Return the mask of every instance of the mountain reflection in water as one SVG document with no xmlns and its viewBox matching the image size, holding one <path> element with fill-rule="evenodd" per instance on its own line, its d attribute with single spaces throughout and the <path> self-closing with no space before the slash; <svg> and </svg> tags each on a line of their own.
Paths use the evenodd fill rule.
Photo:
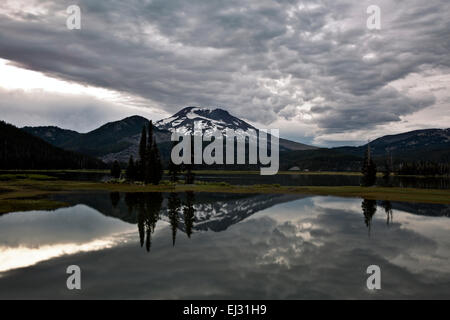
<svg viewBox="0 0 450 320">
<path fill-rule="evenodd" d="M 56 210 L 6 214 L 0 217 L 0 298 L 49 298 L 230 299 L 389 298 L 450 298 L 448 288 L 450 284 L 450 233 L 449 206 L 406 203 L 330 197 L 292 195 L 189 193 L 86 193 L 53 195 L 54 199 L 69 202 L 73 207 Z M 79 265 L 83 275 L 82 291 L 77 292 L 65 290 L 66 267 L 73 264 Z M 382 273 L 382 290 L 370 293 L 365 287 L 367 266 L 374 264 L 380 266 Z"/>
</svg>

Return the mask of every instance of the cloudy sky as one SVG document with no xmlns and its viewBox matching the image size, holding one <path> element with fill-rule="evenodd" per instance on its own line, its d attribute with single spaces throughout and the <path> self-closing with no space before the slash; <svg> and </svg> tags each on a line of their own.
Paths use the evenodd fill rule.
<svg viewBox="0 0 450 320">
<path fill-rule="evenodd" d="M 279 128 L 282 136 L 303 142 L 324 146 L 360 143 L 379 136 L 422 128 L 447 127 L 450 122 L 450 2 L 446 0 L 277 0 L 183 0 L 1 0 L 0 8 L 0 119 L 18 125 L 55 125 L 84 132 L 91 130 L 106 122 L 137 114 L 156 120 L 169 116 L 185 106 L 221 107 L 257 126 L 268 128 Z M 76 4 L 81 7 L 81 30 L 69 30 L 66 26 L 68 6 Z M 381 7 L 381 30 L 368 30 L 366 22 L 369 16 L 366 11 L 369 4 Z"/>
</svg>

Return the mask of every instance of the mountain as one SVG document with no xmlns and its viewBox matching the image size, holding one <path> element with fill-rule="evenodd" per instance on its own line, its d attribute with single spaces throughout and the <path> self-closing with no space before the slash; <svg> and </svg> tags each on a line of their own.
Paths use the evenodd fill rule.
<svg viewBox="0 0 450 320">
<path fill-rule="evenodd" d="M 106 167 L 105 163 L 91 157 L 72 152 L 66 151 L 54 146 L 49 143 L 10 124 L 0 121 L 0 169 L 97 169 Z"/>
<path fill-rule="evenodd" d="M 425 129 L 423 130 L 417 130 L 399 134 L 384 136 L 370 142 L 371 151 L 373 156 L 377 158 L 385 158 L 389 152 L 395 161 L 406 160 L 424 160 L 440 162 L 450 162 L 450 129 Z M 338 152 L 355 155 L 362 156 L 367 148 L 366 144 L 358 147 L 343 147 L 333 148 Z"/>
<path fill-rule="evenodd" d="M 143 117 L 137 116 L 132 116 L 122 120 L 108 123 L 94 130 L 87 133 L 80 133 L 55 127 L 24 127 L 23 130 L 47 141 L 55 146 L 65 149 L 85 154 L 90 156 L 99 158 L 106 162 L 112 162 L 116 160 L 123 162 L 127 162 L 131 154 L 136 158 L 138 153 L 138 147 L 143 127 L 148 125 L 149 120 Z M 161 130 L 154 127 L 154 135 L 158 144 L 162 144 L 161 148 L 169 149 L 170 132 Z"/>
<path fill-rule="evenodd" d="M 194 203 L 194 225 L 193 229 L 199 231 L 205 231 L 210 230 L 216 232 L 224 231 L 233 225 L 242 221 L 256 213 L 276 205 L 304 198 L 310 196 L 306 196 L 291 194 L 266 194 L 262 195 L 254 194 L 228 194 L 206 193 L 196 193 Z M 137 205 L 144 199 L 141 197 L 133 197 L 134 194 L 122 194 L 115 193 L 118 196 L 117 203 L 112 203 L 112 194 L 105 193 L 99 194 L 84 194 L 71 193 L 70 195 L 64 194 L 55 194 L 50 196 L 52 200 L 65 202 L 71 205 L 76 205 L 83 204 L 92 208 L 102 213 L 103 215 L 117 218 L 123 221 L 134 224 L 138 223 L 139 211 L 134 207 L 130 206 L 130 201 Z M 166 199 L 162 202 L 159 216 L 162 221 L 169 222 L 167 198 L 168 194 L 164 194 Z M 180 219 L 179 229 L 185 232 L 185 227 L 183 223 L 184 219 Z M 181 201 L 185 201 L 185 194 L 179 194 Z M 181 208 L 179 213 L 181 218 L 183 217 L 183 212 Z M 144 204 L 139 208 L 145 208 Z"/>
<path fill-rule="evenodd" d="M 370 142 L 371 153 L 380 169 L 383 166 L 388 153 L 392 156 L 394 165 L 406 161 L 430 161 L 443 163 L 450 162 L 450 129 L 424 129 L 393 135 L 384 136 Z M 296 166 L 299 170 L 322 171 L 359 171 L 368 144 L 356 147 L 351 147 L 347 146 L 332 148 L 324 148 L 316 150 L 284 152 L 280 153 L 280 170 L 287 170 Z"/>
<path fill-rule="evenodd" d="M 257 129 L 244 121 L 231 115 L 226 111 L 222 109 L 214 109 L 191 107 L 186 107 L 170 117 L 159 121 L 155 123 L 158 128 L 168 130 L 172 132 L 176 129 L 180 130 L 184 132 L 189 130 L 192 131 L 194 126 L 194 122 L 196 121 L 201 123 L 203 129 L 214 129 L 223 131 L 227 128 L 235 130 L 241 129 L 245 132 L 251 129 L 257 130 Z"/>
<path fill-rule="evenodd" d="M 68 150 L 72 150 L 100 158 L 106 162 L 110 162 L 117 160 L 127 162 L 131 154 L 136 158 L 138 153 L 138 147 L 143 127 L 148 125 L 149 120 L 143 117 L 137 116 L 132 116 L 122 120 L 108 123 L 93 131 L 77 136 L 73 139 L 69 140 L 61 145 L 61 147 Z M 170 141 L 170 133 L 166 131 L 165 132 L 154 127 L 154 135 L 155 139 L 158 144 Z"/>
<path fill-rule="evenodd" d="M 95 130 L 83 134 L 55 127 L 26 127 L 22 129 L 58 147 L 96 157 L 108 163 L 117 160 L 121 162 L 127 162 L 131 154 L 137 159 L 139 143 L 143 126 L 148 124 L 149 120 L 139 116 L 132 116 L 122 120 L 108 123 Z M 227 128 L 235 130 L 241 129 L 245 132 L 250 129 L 259 130 L 246 122 L 231 115 L 227 111 L 220 109 L 202 109 L 194 107 L 186 107 L 171 117 L 156 122 L 153 129 L 155 138 L 158 144 L 163 161 L 169 158 L 172 144 L 170 138 L 173 131 L 178 128 L 185 131 L 193 129 L 194 121 L 201 121 L 203 129 L 217 129 L 223 131 Z M 284 151 L 317 149 L 318 148 L 280 138 L 280 150 Z"/>
<path fill-rule="evenodd" d="M 76 132 L 55 127 L 26 127 L 22 129 L 58 147 L 96 157 L 106 162 L 118 161 L 127 162 L 131 154 L 136 158 L 138 154 L 138 147 L 143 126 L 148 124 L 148 119 L 138 116 L 132 116 L 122 120 L 108 123 L 93 131 L 82 134 Z M 396 163 L 403 161 L 424 160 L 439 162 L 450 162 L 450 129 L 425 129 L 380 137 L 370 143 L 373 156 L 381 167 L 388 151 Z M 356 147 L 318 148 L 280 138 L 280 170 L 286 170 L 296 166 L 301 170 L 316 170 L 359 171 L 361 162 L 368 144 Z M 186 107 L 170 117 L 154 123 L 154 135 L 159 147 L 162 158 L 165 164 L 169 158 L 172 144 L 170 140 L 171 133 L 176 129 L 186 132 L 192 130 L 195 121 L 200 121 L 203 129 L 216 129 L 224 132 L 226 128 L 246 132 L 251 129 L 259 130 L 241 119 L 220 108 L 211 109 L 192 107 Z M 242 166 L 210 167 L 216 169 L 253 170 L 257 167 Z"/>
<path fill-rule="evenodd" d="M 283 152 L 280 153 L 280 170 L 283 171 L 295 168 L 300 171 L 360 171 L 363 153 L 359 154 L 357 153 L 353 154 L 333 149 L 321 148 L 323 149 L 311 150 L 303 150 Z"/>
<path fill-rule="evenodd" d="M 193 131 L 194 126 L 194 122 L 199 122 L 204 130 L 209 129 L 218 130 L 225 134 L 225 129 L 239 130 L 239 129 L 245 132 L 252 129 L 258 132 L 258 129 L 244 121 L 231 115 L 228 111 L 218 108 L 214 109 L 192 107 L 187 107 L 170 117 L 159 121 L 155 123 L 155 126 L 163 130 L 167 130 L 171 132 L 178 130 L 182 132 Z M 281 151 L 286 150 L 292 151 L 295 150 L 313 150 L 319 148 L 280 138 L 279 142 Z"/>
<path fill-rule="evenodd" d="M 66 142 L 75 138 L 81 134 L 77 132 L 70 130 L 62 129 L 58 127 L 52 126 L 43 126 L 39 127 L 25 127 L 21 129 L 35 136 L 39 137 L 45 141 L 55 146 L 60 147 Z"/>
</svg>

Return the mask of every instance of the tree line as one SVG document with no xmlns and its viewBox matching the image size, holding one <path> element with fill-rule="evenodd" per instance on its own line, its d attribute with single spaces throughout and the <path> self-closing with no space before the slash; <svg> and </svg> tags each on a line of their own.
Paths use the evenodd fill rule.
<svg viewBox="0 0 450 320">
<path fill-rule="evenodd" d="M 394 164 L 391 154 L 387 154 L 382 171 L 383 173 L 383 178 L 387 180 L 393 172 L 398 175 L 412 175 L 435 176 L 450 176 L 450 163 L 440 163 L 429 161 L 405 161 L 395 165 Z M 367 150 L 366 150 L 361 170 L 363 176 L 361 180 L 361 186 L 372 186 L 376 184 L 377 166 L 371 154 L 370 144 L 368 144 Z"/>
<path fill-rule="evenodd" d="M 133 156 L 130 156 L 125 173 L 126 180 L 131 181 L 140 181 L 146 184 L 152 184 L 157 185 L 160 183 L 163 176 L 163 170 L 164 168 L 161 159 L 160 152 L 153 133 L 153 125 L 151 120 L 148 126 L 143 127 L 138 150 L 139 158 L 135 160 Z M 176 183 L 179 179 L 179 175 L 184 172 L 185 183 L 190 184 L 194 183 L 193 164 L 175 165 L 169 157 L 168 170 L 170 181 Z M 111 168 L 111 175 L 115 178 L 120 178 L 122 170 L 118 161 L 115 161 Z"/>
<path fill-rule="evenodd" d="M 147 184 L 151 184 L 158 185 L 162 179 L 163 173 L 163 166 L 161 160 L 160 153 L 153 132 L 153 125 L 151 120 L 148 126 L 143 127 L 138 151 L 139 157 L 136 161 L 133 156 L 130 156 L 124 177 L 129 181 L 141 181 Z M 116 178 L 119 178 L 121 174 L 121 168 L 119 162 L 115 161 L 112 166 L 111 171 L 111 175 Z"/>
<path fill-rule="evenodd" d="M 98 159 L 74 152 L 61 149 L 50 144 L 45 141 L 26 132 L 10 124 L 0 121 L 0 169 L 35 169 L 39 170 L 48 169 L 106 169 L 107 165 Z"/>
<path fill-rule="evenodd" d="M 161 212 L 163 201 L 163 197 L 161 193 L 155 192 L 149 193 L 126 193 L 124 200 L 127 207 L 129 215 L 136 214 L 137 219 L 137 223 L 141 247 L 145 247 L 148 252 L 151 250 L 152 236 L 155 230 L 157 222 L 161 219 Z M 176 238 L 178 229 L 184 230 L 189 239 L 193 232 L 195 217 L 195 194 L 191 191 L 186 191 L 184 201 L 180 197 L 178 193 L 170 193 L 167 204 L 167 211 L 172 233 L 172 243 L 175 247 Z M 112 205 L 115 209 L 121 200 L 120 193 L 114 192 L 109 194 Z"/>
<path fill-rule="evenodd" d="M 404 162 L 400 163 L 397 173 L 401 175 L 450 175 L 450 163 L 437 163 L 429 161 L 414 161 L 412 162 Z"/>
<path fill-rule="evenodd" d="M 130 157 L 125 172 L 125 178 L 129 181 L 141 181 L 147 184 L 159 185 L 163 176 L 164 169 L 156 140 L 153 134 L 153 125 L 151 120 L 149 125 L 143 127 L 139 147 L 139 157 L 136 161 L 131 155 Z M 179 174 L 184 173 L 185 184 L 194 184 L 195 175 L 193 171 L 195 167 L 191 164 L 176 165 L 169 157 L 169 162 L 167 167 L 170 181 L 176 183 L 179 179 Z M 111 175 L 115 178 L 120 178 L 122 170 L 118 161 L 115 160 L 111 168 Z"/>
</svg>

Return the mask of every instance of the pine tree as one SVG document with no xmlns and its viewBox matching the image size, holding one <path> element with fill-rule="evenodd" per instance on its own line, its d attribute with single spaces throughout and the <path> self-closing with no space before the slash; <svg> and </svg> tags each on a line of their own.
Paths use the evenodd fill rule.
<svg viewBox="0 0 450 320">
<path fill-rule="evenodd" d="M 138 175 L 137 180 L 144 181 L 146 176 L 147 156 L 147 133 L 145 125 L 142 130 L 141 141 L 140 139 L 139 150 L 139 158 L 140 156 L 139 163 L 139 171 Z"/>
<path fill-rule="evenodd" d="M 136 178 L 136 169 L 133 156 L 130 156 L 129 162 L 126 171 L 126 176 L 127 180 L 132 181 L 134 181 Z"/>
<path fill-rule="evenodd" d="M 153 128 L 152 121 L 149 122 L 148 131 L 148 142 L 147 140 L 145 155 L 146 153 L 145 173 L 145 177 L 144 179 L 145 183 L 153 183 L 154 179 L 155 169 L 155 160 L 154 149 Z"/>
<path fill-rule="evenodd" d="M 369 143 L 366 151 L 362 167 L 362 171 L 361 169 L 363 175 L 362 180 L 362 185 L 365 186 L 372 186 L 375 184 L 376 180 L 377 169 L 375 164 L 371 156 L 371 154 L 370 143 Z"/>
<path fill-rule="evenodd" d="M 160 182 L 162 178 L 163 174 L 163 168 L 158 147 L 155 141 L 154 140 L 153 144 L 151 156 L 152 160 L 152 164 L 151 173 L 152 171 L 151 181 L 154 185 L 158 185 Z"/>
<path fill-rule="evenodd" d="M 183 169 L 186 171 L 185 176 L 185 184 L 193 184 L 194 182 L 195 176 L 193 172 L 192 172 L 193 170 L 194 156 L 192 151 L 191 155 L 191 159 L 190 164 L 186 164 L 186 162 L 183 166 Z M 191 150 L 194 150 L 193 145 L 191 146 Z"/>
<path fill-rule="evenodd" d="M 385 164 L 384 177 L 389 177 L 391 174 L 393 170 L 392 155 L 389 153 L 386 154 Z"/>
<path fill-rule="evenodd" d="M 120 178 L 121 172 L 121 168 L 119 163 L 116 159 L 113 164 L 111 168 L 111 175 L 112 177 L 117 179 Z"/>
<path fill-rule="evenodd" d="M 154 139 L 153 134 L 153 127 L 152 120 L 149 121 L 148 132 L 148 140 L 147 147 L 151 147 L 153 143 Z"/>
<path fill-rule="evenodd" d="M 172 160 L 170 156 L 168 168 L 168 172 L 170 177 L 170 181 L 176 183 L 178 180 L 178 175 L 180 174 L 181 170 L 181 165 L 176 165 Z M 172 149 L 175 144 L 175 142 L 173 142 L 172 147 Z"/>
</svg>

